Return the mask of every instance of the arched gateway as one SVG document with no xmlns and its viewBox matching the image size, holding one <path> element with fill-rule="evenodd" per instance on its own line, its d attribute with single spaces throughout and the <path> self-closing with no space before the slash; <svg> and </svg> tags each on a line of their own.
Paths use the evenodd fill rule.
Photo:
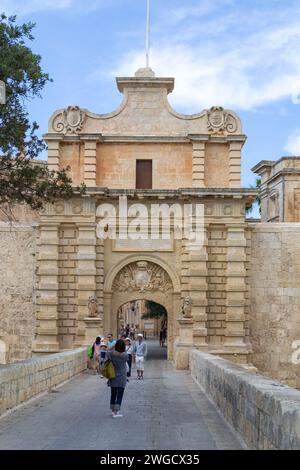
<svg viewBox="0 0 300 470">
<path fill-rule="evenodd" d="M 173 347 L 177 332 L 176 327 L 176 320 L 180 312 L 181 307 L 180 292 L 180 283 L 178 277 L 167 264 L 157 257 L 153 256 L 135 256 L 128 256 L 121 262 L 110 270 L 106 277 L 104 285 L 104 301 L 103 324 L 104 332 L 112 331 L 116 336 L 117 332 L 117 313 L 120 306 L 126 303 L 138 300 L 146 300 L 153 301 L 164 306 L 168 313 L 168 358 L 173 359 Z"/>
<path fill-rule="evenodd" d="M 157 302 L 167 308 L 169 337 L 168 352 L 171 360 L 176 340 L 175 365 L 178 346 L 188 350 L 194 347 L 212 352 L 235 361 L 246 362 L 251 350 L 249 342 L 248 311 L 249 288 L 247 263 L 251 229 L 245 221 L 245 209 L 256 196 L 256 190 L 240 188 L 241 152 L 245 140 L 240 119 L 234 112 L 217 106 L 189 116 L 176 113 L 168 102 L 168 95 L 174 88 L 174 78 L 158 77 L 149 68 L 138 70 L 134 77 L 117 77 L 117 85 L 124 98 L 120 108 L 109 114 L 95 114 L 78 106 L 57 110 L 50 119 L 48 132 L 44 137 L 48 147 L 48 166 L 55 171 L 68 167 L 75 187 L 84 182 L 87 188 L 85 195 L 47 205 L 40 217 L 37 264 L 36 336 L 33 346 L 34 354 L 45 354 L 88 344 L 101 331 L 103 318 L 103 332 L 110 330 L 117 334 L 117 310 L 124 303 L 141 299 Z M 192 221 L 202 213 L 203 247 L 196 253 L 180 234 L 176 223 L 183 218 L 170 216 L 175 207 Z M 136 225 L 137 211 L 145 234 L 158 229 L 161 239 L 127 239 L 124 234 L 133 221 Z M 116 237 L 99 237 L 96 229 L 99 223 L 99 205 L 113 215 L 103 226 L 105 234 L 115 233 Z M 151 218 L 159 210 L 163 215 L 158 222 Z M 169 232 L 161 221 L 169 222 Z M 189 305 L 186 313 L 181 305 Z M 196 210 L 199 204 L 203 206 L 201 211 Z"/>
</svg>

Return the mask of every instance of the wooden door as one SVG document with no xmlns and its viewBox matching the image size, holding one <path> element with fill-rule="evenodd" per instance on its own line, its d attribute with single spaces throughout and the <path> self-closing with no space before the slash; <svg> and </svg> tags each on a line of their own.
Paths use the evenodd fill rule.
<svg viewBox="0 0 300 470">
<path fill-rule="evenodd" d="M 136 163 L 136 189 L 152 189 L 152 160 L 137 160 Z"/>
</svg>

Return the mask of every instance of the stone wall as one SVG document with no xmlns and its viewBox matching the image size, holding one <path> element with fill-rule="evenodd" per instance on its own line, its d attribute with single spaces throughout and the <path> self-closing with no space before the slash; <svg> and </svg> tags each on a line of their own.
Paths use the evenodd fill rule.
<svg viewBox="0 0 300 470">
<path fill-rule="evenodd" d="M 241 436 L 247 445 L 252 449 L 280 449 L 285 450 L 300 449 L 300 392 L 287 386 L 247 371 L 243 367 L 223 359 L 193 349 L 190 353 L 190 367 L 192 375 L 197 382 L 214 402 L 225 418 Z"/>
<path fill-rule="evenodd" d="M 293 387 L 300 388 L 300 351 L 297 355 L 300 348 L 300 224 L 262 223 L 253 225 L 252 231 L 249 273 L 250 295 L 250 336 L 253 349 L 253 353 L 250 359 L 260 372 L 273 378 L 281 381 Z"/>
<path fill-rule="evenodd" d="M 0 366 L 0 414 L 43 392 L 47 391 L 56 386 L 70 379 L 77 374 L 81 373 L 87 366 L 87 359 L 86 348 L 81 348 L 71 351 L 55 354 L 40 358 L 35 358 L 16 364 L 12 364 L 5 366 Z"/>
<path fill-rule="evenodd" d="M 35 319 L 34 306 L 35 269 L 36 231 L 34 227 L 30 225 L 17 225 L 0 222 L 0 326 L 1 354 L 0 358 L 2 363 L 23 360 L 31 357 L 32 342 L 34 338 Z"/>
<path fill-rule="evenodd" d="M 152 160 L 153 164 L 152 172 L 153 184 L 153 188 L 158 189 L 176 189 L 182 187 L 192 187 L 192 144 L 177 144 L 134 143 L 128 144 L 104 143 L 97 146 L 97 186 L 122 189 L 124 188 L 131 189 L 136 189 L 136 161 L 146 159 Z"/>
</svg>

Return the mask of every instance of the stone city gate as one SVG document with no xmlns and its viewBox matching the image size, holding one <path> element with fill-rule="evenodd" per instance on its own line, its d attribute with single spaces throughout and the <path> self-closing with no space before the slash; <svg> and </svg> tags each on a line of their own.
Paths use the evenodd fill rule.
<svg viewBox="0 0 300 470">
<path fill-rule="evenodd" d="M 249 224 L 245 220 L 245 208 L 251 204 L 257 193 L 254 189 L 241 188 L 241 150 L 246 139 L 240 119 L 233 111 L 215 107 L 190 116 L 179 114 L 172 109 L 168 101 L 168 95 L 174 88 L 174 79 L 157 77 L 151 69 L 139 69 L 133 77 L 117 77 L 118 90 L 125 96 L 118 110 L 108 114 L 95 114 L 76 105 L 56 111 L 50 119 L 48 132 L 44 137 L 48 145 L 48 166 L 53 171 L 68 167 L 74 186 L 86 183 L 86 195 L 47 206 L 39 219 L 37 266 L 36 335 L 32 350 L 36 354 L 55 352 L 87 344 L 96 331 L 102 328 L 105 335 L 110 329 L 116 334 L 118 309 L 122 303 L 143 298 L 156 301 L 167 308 L 169 316 L 169 357 L 172 358 L 172 348 L 182 328 L 188 329 L 189 346 L 208 351 L 236 361 L 247 362 L 251 349 L 249 334 L 249 303 L 248 268 L 251 237 Z M 142 204 L 148 208 L 153 204 L 179 205 L 182 209 L 185 204 L 203 204 L 205 218 L 203 251 L 196 253 L 190 252 L 184 240 L 174 239 L 174 227 L 171 226 L 171 240 L 142 241 L 100 239 L 96 234 L 98 205 L 108 203 L 117 207 L 119 199 L 126 196 L 130 205 Z M 187 297 L 192 301 L 192 320 L 186 319 L 180 323 L 183 302 Z M 140 179 L 141 167 L 148 177 Z"/>
<path fill-rule="evenodd" d="M 103 323 L 104 331 L 111 331 L 117 334 L 117 313 L 120 306 L 126 303 L 138 300 L 147 300 L 156 302 L 164 306 L 168 313 L 168 358 L 173 360 L 173 349 L 175 338 L 177 334 L 177 319 L 180 313 L 181 307 L 181 291 L 179 278 L 167 264 L 156 256 L 146 256 L 132 255 L 124 259 L 108 273 L 104 284 L 104 312 Z"/>
<path fill-rule="evenodd" d="M 200 253 L 189 251 L 184 240 L 168 240 L 169 246 L 153 247 L 149 241 L 134 242 L 134 247 L 128 241 L 120 243 L 116 240 L 98 238 L 96 232 L 97 222 L 96 207 L 100 200 L 94 193 L 83 197 L 48 206 L 40 220 L 37 261 L 38 287 L 36 301 L 36 336 L 33 350 L 35 354 L 54 352 L 89 344 L 96 334 L 112 332 L 117 335 L 117 313 L 120 306 L 133 300 L 152 300 L 164 306 L 168 310 L 169 330 L 169 340 L 168 349 L 169 359 L 173 359 L 174 344 L 178 339 L 183 300 L 189 296 L 192 301 L 192 336 L 190 346 L 209 351 L 237 361 L 246 362 L 250 351 L 247 327 L 247 247 L 250 234 L 241 216 L 242 200 L 231 201 L 230 211 L 228 202 L 202 197 L 205 208 L 205 228 L 204 245 Z M 161 198 L 166 195 L 157 191 Z"/>
</svg>

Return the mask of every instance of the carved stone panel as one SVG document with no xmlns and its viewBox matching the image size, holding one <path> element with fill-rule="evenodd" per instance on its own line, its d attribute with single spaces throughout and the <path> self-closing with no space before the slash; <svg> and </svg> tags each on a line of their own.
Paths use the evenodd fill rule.
<svg viewBox="0 0 300 470">
<path fill-rule="evenodd" d="M 211 108 L 211 109 L 207 111 L 207 126 L 209 131 L 213 133 L 219 134 L 223 134 L 225 131 L 229 133 L 234 133 L 237 129 L 237 123 L 234 115 L 227 111 L 226 111 L 221 107 L 216 107 L 216 106 Z"/>
<path fill-rule="evenodd" d="M 79 133 L 82 129 L 86 118 L 85 112 L 78 107 L 80 106 L 70 106 L 64 110 L 54 118 L 52 125 L 54 131 L 57 132 L 72 135 Z"/>
<path fill-rule="evenodd" d="M 141 261 L 129 264 L 122 269 L 118 274 L 115 279 L 112 287 L 114 291 L 123 292 L 129 291 L 132 292 L 153 292 L 157 291 L 162 292 L 167 292 L 172 290 L 172 282 L 168 274 L 159 266 L 153 263 L 145 261 Z"/>
</svg>

